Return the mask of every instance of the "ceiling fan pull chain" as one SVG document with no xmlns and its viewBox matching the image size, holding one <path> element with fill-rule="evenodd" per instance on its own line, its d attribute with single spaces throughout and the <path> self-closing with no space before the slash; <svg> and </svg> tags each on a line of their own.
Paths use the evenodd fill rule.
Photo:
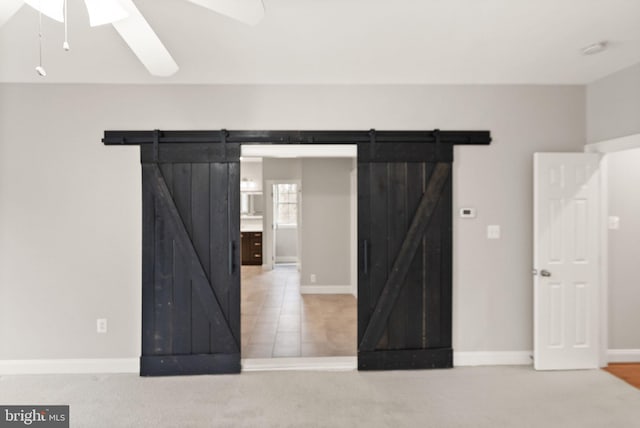
<svg viewBox="0 0 640 428">
<path fill-rule="evenodd" d="M 70 50 L 70 46 L 68 42 L 68 22 L 67 15 L 68 17 L 67 8 L 67 0 L 64 0 L 63 9 L 64 7 L 64 37 L 63 48 L 66 52 Z"/>
<path fill-rule="evenodd" d="M 39 64 L 35 69 L 38 74 L 42 77 L 45 77 L 47 73 L 42 65 L 42 13 L 43 12 L 39 11 L 39 28 L 38 32 L 39 48 Z"/>
</svg>

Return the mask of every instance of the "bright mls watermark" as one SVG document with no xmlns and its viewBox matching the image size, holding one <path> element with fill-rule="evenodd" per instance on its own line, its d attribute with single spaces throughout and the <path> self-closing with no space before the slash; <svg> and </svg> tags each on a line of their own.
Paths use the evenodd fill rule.
<svg viewBox="0 0 640 428">
<path fill-rule="evenodd" d="M 69 428 L 69 406 L 51 406 L 30 405 L 26 406 L 0 406 L 0 428 L 19 427 L 46 427 Z"/>
</svg>

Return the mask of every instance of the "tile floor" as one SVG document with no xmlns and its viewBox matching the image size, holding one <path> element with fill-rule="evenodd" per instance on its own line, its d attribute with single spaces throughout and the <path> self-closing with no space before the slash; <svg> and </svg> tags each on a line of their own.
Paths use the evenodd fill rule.
<svg viewBox="0 0 640 428">
<path fill-rule="evenodd" d="M 301 295 L 299 291 L 299 274 L 294 266 L 277 267 L 274 271 L 265 271 L 259 266 L 242 266 L 241 303 L 242 358 L 303 357 L 338 356 L 355 356 L 357 336 L 357 305 L 355 297 L 351 295 Z"/>
</svg>

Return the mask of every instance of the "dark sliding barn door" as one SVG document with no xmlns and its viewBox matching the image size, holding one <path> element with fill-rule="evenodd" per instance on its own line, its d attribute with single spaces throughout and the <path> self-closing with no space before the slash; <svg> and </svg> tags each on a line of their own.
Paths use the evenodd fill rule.
<svg viewBox="0 0 640 428">
<path fill-rule="evenodd" d="M 239 145 L 222 143 L 195 143 L 159 144 L 141 146 L 143 207 L 143 321 L 143 335 L 141 365 L 141 375 L 166 375 L 232 373 L 240 371 L 240 302 L 239 169 Z"/>
<path fill-rule="evenodd" d="M 360 370 L 374 370 L 452 367 L 451 319 L 452 259 L 452 194 L 451 167 L 453 159 L 452 145 L 441 143 L 372 143 L 358 145 L 358 219 L 359 253 L 358 304 L 358 366 Z"/>
</svg>

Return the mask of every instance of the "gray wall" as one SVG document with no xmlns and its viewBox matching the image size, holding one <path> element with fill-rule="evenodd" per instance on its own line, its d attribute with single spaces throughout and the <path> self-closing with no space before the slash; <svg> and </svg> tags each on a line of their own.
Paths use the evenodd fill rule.
<svg viewBox="0 0 640 428">
<path fill-rule="evenodd" d="M 620 217 L 620 229 L 609 231 L 609 349 L 640 349 L 640 333 L 637 329 L 640 325 L 640 277 L 637 270 L 640 263 L 640 252 L 638 248 L 638 239 L 640 235 L 640 194 L 637 190 L 640 180 L 640 148 L 607 155 L 609 180 L 609 214 Z"/>
<path fill-rule="evenodd" d="M 139 153 L 136 147 L 105 147 L 99 142 L 104 129 L 418 129 L 491 129 L 494 141 L 490 147 L 456 147 L 454 170 L 454 208 L 471 205 L 479 210 L 477 220 L 454 219 L 454 348 L 458 351 L 532 350 L 532 154 L 536 151 L 580 151 L 585 141 L 585 89 L 578 86 L 303 86 L 252 86 L 88 85 L 0 84 L 0 359 L 41 358 L 138 357 L 140 348 L 141 206 Z M 501 224 L 504 238 L 496 241 L 486 241 L 486 224 Z M 109 317 L 109 334 L 95 334 L 95 318 Z"/>
<path fill-rule="evenodd" d="M 351 259 L 350 254 L 350 172 L 353 164 L 351 159 L 320 159 L 302 159 L 302 239 L 301 256 L 302 262 L 301 285 L 331 285 L 346 286 L 351 285 L 350 270 Z M 316 274 L 316 283 L 311 283 L 310 274 Z"/>
<path fill-rule="evenodd" d="M 587 90 L 587 132 L 588 142 L 592 143 L 633 134 L 640 133 L 640 64 L 627 68 L 588 85 Z"/>
<path fill-rule="evenodd" d="M 272 158 L 263 158 L 263 179 L 265 184 L 267 180 L 301 180 L 301 163 L 300 159 Z M 263 185 L 263 189 L 267 190 L 266 184 Z"/>
</svg>

